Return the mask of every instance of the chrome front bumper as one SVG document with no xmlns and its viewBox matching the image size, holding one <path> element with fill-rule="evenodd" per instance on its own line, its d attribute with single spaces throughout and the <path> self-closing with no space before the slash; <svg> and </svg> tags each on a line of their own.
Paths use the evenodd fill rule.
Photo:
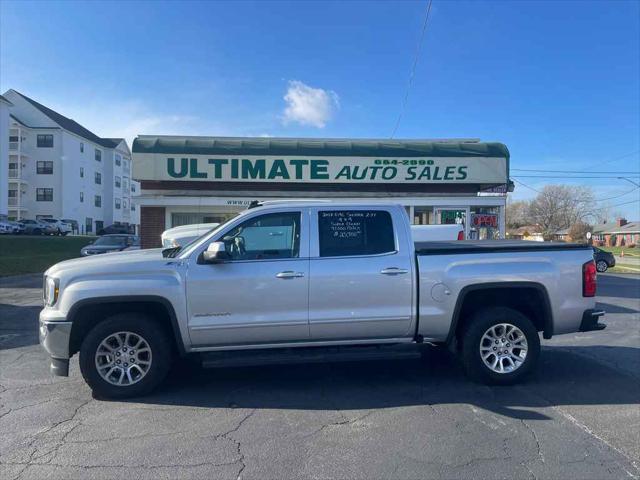
<svg viewBox="0 0 640 480">
<path fill-rule="evenodd" d="M 43 311 L 40 315 L 39 324 L 39 339 L 42 346 L 48 353 L 51 358 L 50 370 L 53 375 L 60 376 L 68 376 L 69 352 L 69 346 L 72 322 L 56 320 L 47 318 Z"/>
</svg>

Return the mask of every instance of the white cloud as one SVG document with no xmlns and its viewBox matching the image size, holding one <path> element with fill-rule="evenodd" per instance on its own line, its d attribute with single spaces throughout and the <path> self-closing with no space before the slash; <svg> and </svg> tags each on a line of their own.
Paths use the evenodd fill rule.
<svg viewBox="0 0 640 480">
<path fill-rule="evenodd" d="M 333 91 L 320 88 L 314 88 L 299 81 L 293 80 L 288 82 L 288 88 L 284 98 L 286 105 L 283 118 L 284 123 L 296 122 L 302 125 L 310 125 L 319 128 L 324 128 L 326 124 L 332 117 L 334 113 L 339 107 L 339 96 Z"/>
</svg>

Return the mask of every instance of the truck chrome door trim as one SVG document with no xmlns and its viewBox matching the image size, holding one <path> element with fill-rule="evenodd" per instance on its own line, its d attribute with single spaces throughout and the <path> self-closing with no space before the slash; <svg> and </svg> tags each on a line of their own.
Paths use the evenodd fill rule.
<svg viewBox="0 0 640 480">
<path fill-rule="evenodd" d="M 304 277 L 304 273 L 302 272 L 287 271 L 283 271 L 276 274 L 276 278 L 284 279 L 288 279 L 299 278 Z"/>
<path fill-rule="evenodd" d="M 398 338 L 378 338 L 356 339 L 351 339 L 331 341 L 316 341 L 294 342 L 267 343 L 263 344 L 237 344 L 222 346 L 216 346 L 204 347 L 200 346 L 190 348 L 189 352 L 198 352 L 228 350 L 242 350 L 263 349 L 287 347 L 288 348 L 322 346 L 353 345 L 380 344 L 409 343 L 414 343 L 413 337 L 400 337 Z"/>
<path fill-rule="evenodd" d="M 387 275 L 396 275 L 409 273 L 409 270 L 396 267 L 389 267 L 380 271 L 380 274 Z"/>
</svg>

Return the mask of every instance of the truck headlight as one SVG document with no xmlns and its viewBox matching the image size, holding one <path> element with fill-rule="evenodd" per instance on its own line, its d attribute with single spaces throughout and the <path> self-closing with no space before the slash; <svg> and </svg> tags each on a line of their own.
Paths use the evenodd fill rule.
<svg viewBox="0 0 640 480">
<path fill-rule="evenodd" d="M 54 278 L 50 277 L 45 277 L 44 288 L 43 297 L 44 295 L 44 302 L 46 306 L 53 306 L 56 302 L 58 298 L 59 292 L 59 279 Z"/>
</svg>

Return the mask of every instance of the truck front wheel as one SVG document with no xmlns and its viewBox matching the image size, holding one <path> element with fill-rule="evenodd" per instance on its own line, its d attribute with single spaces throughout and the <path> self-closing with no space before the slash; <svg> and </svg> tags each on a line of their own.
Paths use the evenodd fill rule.
<svg viewBox="0 0 640 480">
<path fill-rule="evenodd" d="M 150 393 L 163 381 L 170 368 L 172 353 L 172 348 L 168 336 L 158 323 L 144 315 L 136 313 L 126 313 L 112 316 L 97 324 L 85 337 L 80 347 L 80 369 L 85 380 L 98 397 L 109 398 L 125 398 L 141 396 Z"/>
<path fill-rule="evenodd" d="M 515 383 L 530 372 L 536 365 L 540 352 L 540 342 L 538 333 L 531 320 L 517 310 L 505 307 L 491 307 L 478 312 L 466 323 L 466 327 L 462 334 L 462 359 L 467 375 L 473 379 L 482 383 L 503 385 Z"/>
</svg>

